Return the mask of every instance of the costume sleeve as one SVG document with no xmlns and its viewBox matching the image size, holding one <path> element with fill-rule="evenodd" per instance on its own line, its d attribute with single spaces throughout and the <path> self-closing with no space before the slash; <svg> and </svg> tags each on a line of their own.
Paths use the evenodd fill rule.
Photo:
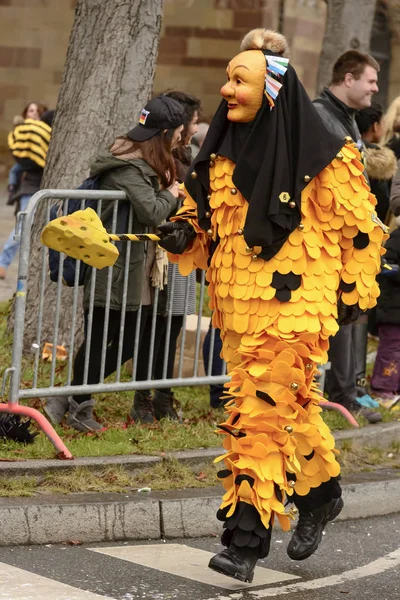
<svg viewBox="0 0 400 600">
<path fill-rule="evenodd" d="M 199 226 L 197 218 L 197 205 L 185 188 L 184 190 L 186 197 L 182 206 L 174 216 L 170 218 L 170 221 L 187 221 L 192 225 L 197 235 L 191 245 L 186 249 L 184 253 L 180 255 L 168 253 L 169 260 L 174 263 L 178 263 L 180 272 L 184 277 L 197 268 L 205 270 L 209 267 L 207 263 L 209 252 L 210 238 L 206 232 Z"/>
<path fill-rule="evenodd" d="M 386 226 L 379 220 L 375 211 L 376 199 L 370 190 L 363 173 L 364 168 L 360 160 L 359 152 L 354 144 L 346 144 L 327 168 L 331 173 L 332 192 L 334 197 L 334 210 L 335 216 L 330 224 L 333 229 L 339 229 L 342 267 L 340 277 L 339 292 L 342 302 L 346 305 L 351 306 L 358 305 L 360 309 L 364 311 L 376 305 L 379 294 L 379 289 L 376 279 L 381 267 L 381 256 L 386 252 L 381 243 L 388 238 Z"/>
</svg>

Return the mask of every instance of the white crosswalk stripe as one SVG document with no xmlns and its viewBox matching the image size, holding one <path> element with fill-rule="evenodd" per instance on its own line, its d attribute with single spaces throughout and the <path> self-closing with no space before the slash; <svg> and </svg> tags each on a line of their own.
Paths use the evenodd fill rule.
<svg viewBox="0 0 400 600">
<path fill-rule="evenodd" d="M 121 600 L 121 593 L 124 600 L 141 598 L 144 590 L 144 597 L 161 599 L 173 597 L 186 598 L 188 592 L 193 598 L 193 590 L 197 590 L 196 584 L 204 585 L 199 592 L 198 598 L 208 596 L 207 585 L 221 589 L 206 600 L 232 600 L 243 596 L 242 590 L 258 586 L 258 590 L 252 590 L 248 593 L 255 599 L 285 596 L 307 591 L 329 588 L 381 574 L 387 571 L 395 571 L 400 564 L 400 548 L 367 563 L 345 571 L 305 581 L 302 577 L 269 569 L 257 567 L 253 584 L 245 584 L 215 573 L 207 568 L 208 562 L 213 553 L 182 544 L 159 543 L 150 545 L 129 545 L 80 549 L 79 563 L 90 569 L 90 565 L 101 563 L 97 578 L 91 579 L 93 589 L 100 593 L 84 590 L 42 575 L 15 566 L 0 562 L 0 600 Z M 165 587 L 171 586 L 171 590 L 164 589 L 165 581 L 161 574 L 181 577 L 182 585 L 178 585 L 171 580 Z M 56 577 L 54 569 L 43 570 L 43 562 L 36 563 L 35 559 L 29 563 L 32 569 L 39 568 L 40 572 L 50 573 L 52 577 Z M 110 587 L 110 570 L 115 573 L 125 572 L 123 578 L 118 580 L 118 585 Z M 131 568 L 117 566 L 119 560 L 136 565 L 136 575 L 131 575 Z M 154 570 L 154 574 L 142 572 L 142 578 L 137 577 L 138 569 L 141 565 Z M 60 578 L 65 578 L 65 568 L 60 570 Z M 107 556 L 110 560 L 108 567 L 104 562 Z M 95 558 L 96 554 L 101 554 L 103 558 Z M 90 553 L 94 560 L 87 560 Z M 84 583 L 88 585 L 87 576 Z"/>
<path fill-rule="evenodd" d="M 36 574 L 4 563 L 0 563 L 0 599 L 7 600 L 114 600 L 111 598 L 75 588 L 71 586 Z"/>
<path fill-rule="evenodd" d="M 290 580 L 299 579 L 297 576 L 259 567 L 255 571 L 254 583 L 250 584 L 237 581 L 226 577 L 208 569 L 208 563 L 213 554 L 209 552 L 181 544 L 156 544 L 150 545 L 93 548 L 89 550 L 120 559 L 195 581 L 232 591 L 255 586 L 266 585 Z"/>
</svg>

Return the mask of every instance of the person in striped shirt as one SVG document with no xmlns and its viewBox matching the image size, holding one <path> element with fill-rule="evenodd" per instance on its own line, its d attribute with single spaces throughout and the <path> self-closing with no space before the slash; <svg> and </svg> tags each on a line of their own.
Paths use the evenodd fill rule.
<svg viewBox="0 0 400 600">
<path fill-rule="evenodd" d="M 15 195 L 16 213 L 25 209 L 32 195 L 39 190 L 43 173 L 51 136 L 51 126 L 55 111 L 50 110 L 43 113 L 41 120 L 28 118 L 21 124 L 16 126 L 10 133 L 8 137 L 8 145 L 15 160 L 21 166 L 23 171 L 20 178 L 17 191 Z M 5 279 L 7 270 L 18 251 L 19 242 L 14 240 L 15 227 L 7 239 L 0 256 L 0 279 Z"/>
<path fill-rule="evenodd" d="M 39 120 L 42 115 L 48 109 L 42 104 L 34 102 L 30 102 L 25 107 L 20 115 L 16 115 L 13 120 L 13 128 L 24 123 L 25 119 L 30 119 Z M 24 170 L 23 166 L 16 161 L 9 172 L 7 190 L 8 194 L 7 205 L 13 205 L 16 200 L 15 196 L 20 180 L 20 178 Z"/>
</svg>

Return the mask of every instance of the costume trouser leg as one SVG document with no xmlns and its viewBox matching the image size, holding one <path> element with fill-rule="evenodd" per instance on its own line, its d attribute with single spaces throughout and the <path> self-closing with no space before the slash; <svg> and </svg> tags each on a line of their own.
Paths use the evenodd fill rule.
<svg viewBox="0 0 400 600">
<path fill-rule="evenodd" d="M 354 324 L 350 324 L 341 326 L 335 336 L 330 339 L 329 359 L 331 366 L 326 375 L 325 390 L 327 391 L 330 401 L 340 403 L 351 399 L 355 400 L 357 395 L 356 388 L 356 380 L 355 376 L 356 366 L 355 356 L 353 350 L 353 330 Z"/>
<path fill-rule="evenodd" d="M 332 499 L 341 497 L 342 493 L 341 487 L 338 480 L 340 478 L 332 477 L 328 482 L 322 483 L 318 488 L 311 488 L 306 496 L 301 496 L 294 492 L 290 500 L 293 502 L 298 510 L 303 513 L 308 513 L 328 503 Z"/>
<path fill-rule="evenodd" d="M 227 360 L 231 379 L 228 388 L 233 400 L 227 403 L 228 420 L 219 427 L 226 435 L 223 445 L 227 452 L 223 457 L 226 468 L 217 473 L 226 491 L 217 517 L 224 522 L 225 531 L 221 539 L 224 545 L 247 546 L 256 550 L 260 558 L 268 555 L 270 531 L 276 515 L 284 531 L 290 528 L 290 518 L 284 507 L 286 497 L 290 500 L 294 493 L 298 505 L 312 490 L 309 500 L 303 503 L 306 508 L 316 502 L 321 505 L 340 494 L 340 487 L 336 479 L 341 469 L 335 459 L 334 439 L 320 415 L 319 394 L 313 381 L 317 363 L 326 360 L 327 342 L 314 334 L 306 334 L 296 340 L 287 341 L 266 333 L 254 340 L 254 346 L 245 346 L 241 341 L 241 336 L 227 331 L 224 335 L 223 357 Z"/>
</svg>

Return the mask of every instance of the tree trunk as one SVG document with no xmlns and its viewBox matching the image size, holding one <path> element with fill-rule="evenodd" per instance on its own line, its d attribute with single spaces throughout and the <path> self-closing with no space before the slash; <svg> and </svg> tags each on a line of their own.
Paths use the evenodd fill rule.
<svg viewBox="0 0 400 600">
<path fill-rule="evenodd" d="M 369 52 L 371 34 L 377 0 L 327 0 L 327 18 L 325 34 L 323 42 L 317 81 L 317 93 L 319 94 L 324 87 L 330 84 L 333 65 L 339 56 L 348 50 L 353 49 L 367 53 Z"/>
<path fill-rule="evenodd" d="M 140 111 L 151 95 L 157 56 L 164 0 L 78 0 L 74 22 L 71 34 L 56 112 L 51 142 L 41 188 L 74 188 L 87 176 L 90 159 L 98 150 L 108 146 L 116 135 L 124 134 L 136 124 Z M 29 349 L 35 340 L 39 298 L 38 294 L 42 256 L 41 251 L 40 236 L 45 220 L 45 208 L 38 210 L 32 232 L 32 244 L 29 270 L 25 338 L 25 349 Z M 42 342 L 52 340 L 56 299 L 56 285 L 47 280 L 45 292 L 45 311 L 42 330 Z M 63 292 L 58 343 L 68 345 L 71 318 L 72 290 L 65 288 Z"/>
</svg>

